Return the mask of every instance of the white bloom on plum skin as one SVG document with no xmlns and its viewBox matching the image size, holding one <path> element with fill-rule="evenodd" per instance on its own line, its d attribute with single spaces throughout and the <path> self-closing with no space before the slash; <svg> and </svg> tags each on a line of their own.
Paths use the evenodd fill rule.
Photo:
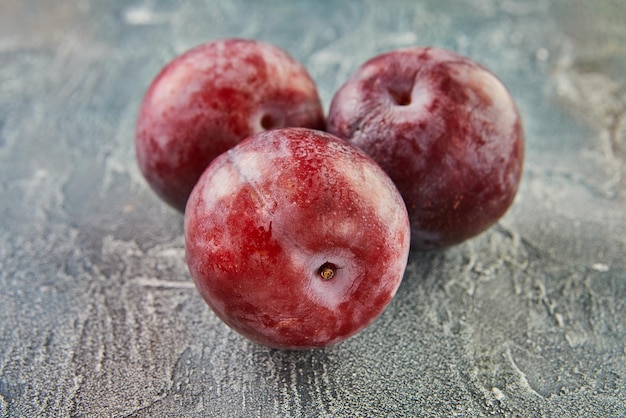
<svg viewBox="0 0 626 418">
<path fill-rule="evenodd" d="M 327 124 L 328 131 L 366 151 L 393 179 L 406 203 L 412 227 L 412 243 L 417 248 L 439 248 L 457 244 L 480 233 L 497 221 L 512 204 L 521 178 L 524 149 L 524 138 L 520 116 L 512 97 L 499 79 L 483 67 L 467 58 L 443 49 L 414 47 L 388 52 L 373 58 L 362 65 L 336 93 L 331 104 Z"/>
<path fill-rule="evenodd" d="M 246 140 L 215 160 L 202 176 L 191 194 L 185 217 L 186 250 L 189 269 L 198 289 L 211 308 L 232 328 L 254 341 L 277 348 L 300 349 L 328 346 L 353 336 L 372 322 L 395 295 L 405 270 L 410 242 L 410 231 L 406 208 L 394 184 L 378 165 L 358 149 L 328 134 L 308 129 L 291 128 L 264 132 Z"/>
<path fill-rule="evenodd" d="M 175 58 L 162 69 L 149 86 L 140 107 L 136 128 L 136 151 L 138 164 L 148 183 L 163 200 L 183 212 L 190 191 L 204 170 L 213 159 L 252 134 L 265 130 L 289 126 L 296 126 L 320 129 L 324 127 L 323 111 L 314 81 L 303 66 L 286 52 L 272 45 L 258 41 L 241 39 L 222 39 L 197 46 Z"/>
</svg>

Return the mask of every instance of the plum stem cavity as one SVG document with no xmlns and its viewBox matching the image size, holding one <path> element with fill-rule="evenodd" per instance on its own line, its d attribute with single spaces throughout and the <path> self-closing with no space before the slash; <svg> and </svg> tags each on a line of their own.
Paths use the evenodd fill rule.
<svg viewBox="0 0 626 418">
<path fill-rule="evenodd" d="M 388 88 L 388 91 L 395 104 L 402 106 L 406 106 L 411 104 L 411 91 L 394 89 L 395 88 Z"/>
<path fill-rule="evenodd" d="M 270 130 L 275 128 L 278 126 L 277 122 L 274 117 L 268 114 L 265 114 L 261 119 L 260 123 L 262 128 L 266 130 Z"/>
<path fill-rule="evenodd" d="M 337 267 L 333 264 L 328 262 L 325 262 L 318 270 L 318 272 L 320 276 L 323 280 L 327 281 L 331 280 L 334 276 L 336 272 Z"/>
</svg>

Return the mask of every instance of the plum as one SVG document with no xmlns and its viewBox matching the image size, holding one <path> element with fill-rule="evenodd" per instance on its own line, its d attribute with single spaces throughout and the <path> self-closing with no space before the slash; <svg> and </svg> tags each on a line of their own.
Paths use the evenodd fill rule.
<svg viewBox="0 0 626 418">
<path fill-rule="evenodd" d="M 148 88 L 140 107 L 136 127 L 136 156 L 141 171 L 149 184 L 162 199 L 178 210 L 183 211 L 189 194 L 200 176 L 213 159 L 252 134 L 265 130 L 291 126 L 324 129 L 324 115 L 316 85 L 304 67 L 282 49 L 260 41 L 243 39 L 220 39 L 196 47 L 175 58 L 163 68 Z"/>
<path fill-rule="evenodd" d="M 520 115 L 511 95 L 499 79 L 487 69 L 468 58 L 443 48 L 415 47 L 391 51 L 374 57 L 362 65 L 335 94 L 332 100 L 327 121 L 327 131 L 366 151 L 389 175 L 397 186 L 406 203 L 411 223 L 412 245 L 419 249 L 443 248 L 460 243 L 482 232 L 503 216 L 513 202 L 521 178 L 524 154 L 524 137 Z"/>
<path fill-rule="evenodd" d="M 410 227 L 405 205 L 395 185 L 379 166 L 361 150 L 327 133 L 305 128 L 286 128 L 261 132 L 245 140 L 215 159 L 202 175 L 190 196 L 184 216 L 185 249 L 189 270 L 199 292 L 210 307 L 227 325 L 252 341 L 271 347 L 286 349 L 307 349 L 335 344 L 354 335 L 376 319 L 394 295 L 404 275 L 410 243 Z"/>
</svg>

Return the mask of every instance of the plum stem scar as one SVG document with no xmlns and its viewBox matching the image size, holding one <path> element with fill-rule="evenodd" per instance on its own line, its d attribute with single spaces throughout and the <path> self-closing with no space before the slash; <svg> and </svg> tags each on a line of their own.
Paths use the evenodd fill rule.
<svg viewBox="0 0 626 418">
<path fill-rule="evenodd" d="M 332 264 L 327 262 L 320 267 L 318 271 L 321 278 L 326 281 L 331 280 L 334 276 L 336 271 L 336 267 Z"/>
</svg>

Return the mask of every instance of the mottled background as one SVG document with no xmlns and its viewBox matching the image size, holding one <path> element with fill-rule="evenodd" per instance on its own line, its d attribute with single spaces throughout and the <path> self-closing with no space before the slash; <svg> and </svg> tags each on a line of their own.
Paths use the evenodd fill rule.
<svg viewBox="0 0 626 418">
<path fill-rule="evenodd" d="M 311 1 L 3 0 L 0 4 L 0 416 L 365 416 L 626 416 L 626 2 L 622 0 Z M 344 343 L 324 350 L 297 352 L 274 351 L 248 342 L 219 322 L 196 293 L 185 266 L 181 215 L 162 204 L 142 180 L 135 163 L 133 133 L 138 105 L 150 81 L 167 60 L 199 43 L 226 36 L 258 38 L 283 47 L 306 65 L 318 84 L 326 110 L 333 93 L 356 67 L 376 53 L 410 45 L 437 45 L 466 54 L 493 70 L 510 89 L 524 118 L 527 142 L 525 171 L 517 201 L 501 222 L 477 238 L 446 251 L 411 254 L 406 276 L 393 303 L 369 329 Z"/>
</svg>

